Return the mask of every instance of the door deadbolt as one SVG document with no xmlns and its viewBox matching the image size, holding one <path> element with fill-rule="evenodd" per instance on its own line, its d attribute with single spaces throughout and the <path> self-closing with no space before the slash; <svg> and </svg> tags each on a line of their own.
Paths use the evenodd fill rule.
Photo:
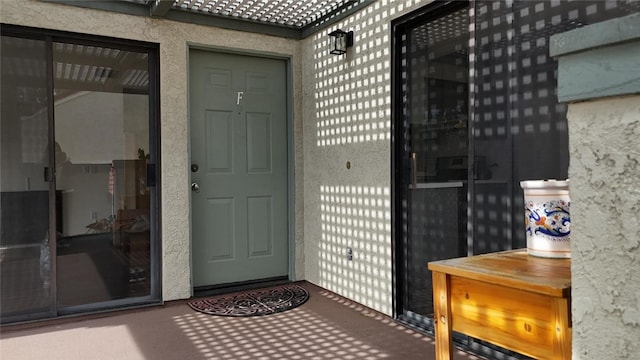
<svg viewBox="0 0 640 360">
<path fill-rule="evenodd" d="M 195 173 L 196 172 L 199 170 L 199 166 L 196 164 L 192 164 L 191 167 L 191 171 Z"/>
</svg>

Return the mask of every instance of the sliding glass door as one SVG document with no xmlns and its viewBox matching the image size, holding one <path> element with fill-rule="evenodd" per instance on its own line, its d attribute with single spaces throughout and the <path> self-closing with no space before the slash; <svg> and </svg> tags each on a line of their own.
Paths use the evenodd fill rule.
<svg viewBox="0 0 640 360">
<path fill-rule="evenodd" d="M 431 274 L 427 270 L 426 264 L 431 261 L 467 255 L 466 231 L 468 175 L 468 97 L 469 59 L 468 42 L 468 9 L 466 3 L 461 2 L 456 6 L 434 15 L 431 19 L 406 31 L 402 40 L 402 48 L 405 94 L 403 98 L 401 137 L 404 143 L 398 155 L 403 166 L 396 189 L 403 199 L 402 222 L 396 224 L 402 226 L 405 248 L 403 254 L 405 273 L 402 291 L 405 317 L 410 321 L 419 322 L 429 321 L 433 307 L 431 293 Z"/>
<path fill-rule="evenodd" d="M 549 54 L 550 36 L 582 26 L 640 12 L 640 3 L 623 1 L 438 1 L 393 22 L 393 141 L 392 145 L 394 206 L 393 211 L 396 289 L 396 314 L 399 319 L 430 331 L 434 328 L 431 275 L 426 265 L 431 261 L 525 247 L 524 208 L 520 180 L 567 179 L 569 166 L 567 107 L 557 101 L 557 63 Z M 491 357 L 506 358 L 503 350 L 456 333 L 454 340 Z"/>
<path fill-rule="evenodd" d="M 2 231 L 0 261 L 2 280 L 2 322 L 109 308 L 159 300 L 157 253 L 156 168 L 157 141 L 155 137 L 157 52 L 154 47 L 130 45 L 115 41 L 86 40 L 69 36 L 54 36 L 31 29 L 9 29 L 10 37 L 3 27 L 2 46 L 2 131 L 1 155 Z"/>
</svg>

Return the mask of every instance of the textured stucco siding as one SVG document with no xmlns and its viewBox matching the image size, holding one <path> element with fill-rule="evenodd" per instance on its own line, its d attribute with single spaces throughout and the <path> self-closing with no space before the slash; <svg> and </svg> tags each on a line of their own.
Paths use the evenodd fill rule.
<svg viewBox="0 0 640 360">
<path fill-rule="evenodd" d="M 188 50 L 190 45 L 198 45 L 205 48 L 225 49 L 274 55 L 291 58 L 293 83 L 293 110 L 296 181 L 295 187 L 296 227 L 295 239 L 296 244 L 295 279 L 302 279 L 304 275 L 302 232 L 302 203 L 303 199 L 302 174 L 301 100 L 300 65 L 300 42 L 294 40 L 249 33 L 181 23 L 170 21 L 41 2 L 32 0 L 18 1 L 0 1 L 0 21 L 4 23 L 159 43 L 160 47 L 160 85 L 161 107 L 160 111 L 161 161 L 161 200 L 162 294 L 164 301 L 185 298 L 191 296 L 190 230 L 189 145 L 188 94 Z"/>
<path fill-rule="evenodd" d="M 391 54 L 391 21 L 405 13 L 431 1 L 399 1 L 379 0 L 355 14 L 304 40 L 302 48 L 303 58 L 304 161 L 305 187 L 304 223 L 305 243 L 305 276 L 307 280 L 386 314 L 392 314 L 393 299 L 391 225 Z M 354 45 L 343 57 L 329 54 L 329 32 L 335 30 L 354 31 Z M 353 260 L 347 260 L 347 247 L 353 248 Z M 352 166 L 347 170 L 347 161 Z"/>
<path fill-rule="evenodd" d="M 640 96 L 628 96 L 581 103 L 570 104 L 568 114 L 571 158 L 570 173 L 571 184 L 572 258 L 573 360 L 600 359 L 638 359 L 640 350 L 640 230 Z"/>
</svg>

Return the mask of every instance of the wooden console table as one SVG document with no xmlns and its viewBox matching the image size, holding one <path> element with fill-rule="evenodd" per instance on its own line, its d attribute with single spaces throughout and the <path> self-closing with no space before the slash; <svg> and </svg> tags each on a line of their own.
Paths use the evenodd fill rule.
<svg viewBox="0 0 640 360">
<path fill-rule="evenodd" d="M 541 258 L 528 255 L 525 249 L 502 252 L 433 262 L 427 264 L 433 275 L 434 315 L 436 343 L 436 360 L 453 360 L 452 331 L 456 331 L 538 359 L 571 359 L 571 260 Z"/>
</svg>

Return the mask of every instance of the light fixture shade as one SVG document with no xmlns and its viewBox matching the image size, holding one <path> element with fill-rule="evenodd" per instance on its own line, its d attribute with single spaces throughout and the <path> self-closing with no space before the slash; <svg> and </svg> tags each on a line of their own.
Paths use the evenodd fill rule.
<svg viewBox="0 0 640 360">
<path fill-rule="evenodd" d="M 346 53 L 348 47 L 353 46 L 353 31 L 346 32 L 342 30 L 338 29 L 328 34 L 331 38 L 331 46 L 330 53 L 336 55 L 341 55 Z"/>
</svg>

